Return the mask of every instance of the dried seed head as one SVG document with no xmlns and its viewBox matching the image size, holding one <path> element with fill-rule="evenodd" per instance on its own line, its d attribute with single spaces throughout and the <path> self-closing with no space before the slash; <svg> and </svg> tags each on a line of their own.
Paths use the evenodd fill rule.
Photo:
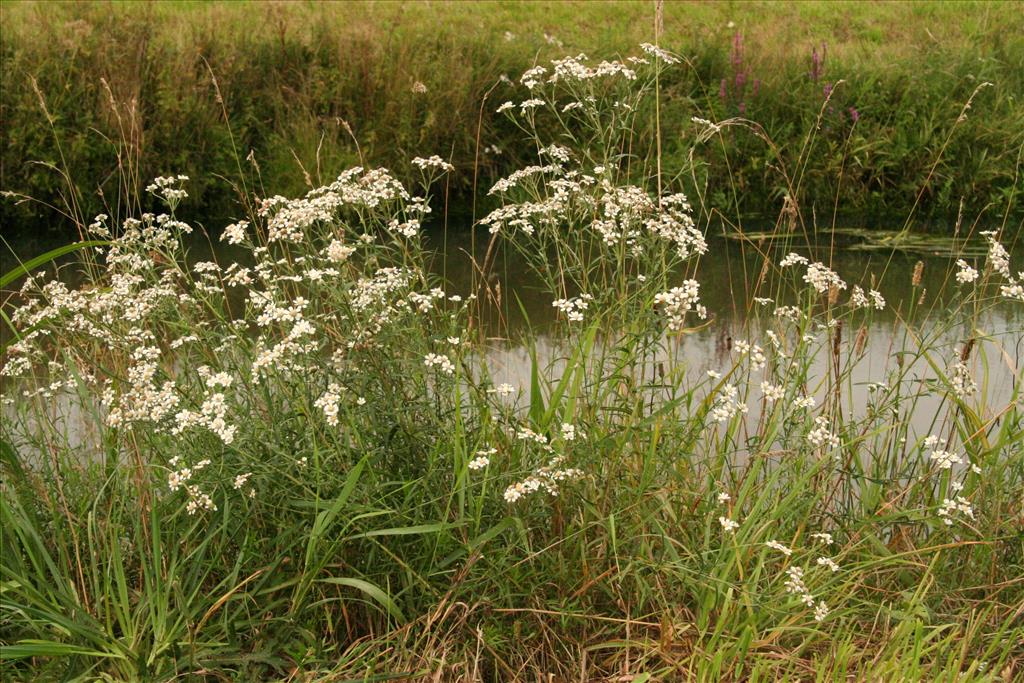
<svg viewBox="0 0 1024 683">
<path fill-rule="evenodd" d="M 858 331 L 855 343 L 855 351 L 858 355 L 864 352 L 868 336 L 868 331 L 866 326 L 861 326 Z"/>
<path fill-rule="evenodd" d="M 961 351 L 960 356 L 960 361 L 963 363 L 967 361 L 969 357 L 974 345 L 976 340 L 972 337 L 973 338 L 968 339 Z"/>
<path fill-rule="evenodd" d="M 916 287 L 920 285 L 921 283 L 924 265 L 923 261 L 918 261 L 914 268 L 912 279 L 912 286 Z"/>
</svg>

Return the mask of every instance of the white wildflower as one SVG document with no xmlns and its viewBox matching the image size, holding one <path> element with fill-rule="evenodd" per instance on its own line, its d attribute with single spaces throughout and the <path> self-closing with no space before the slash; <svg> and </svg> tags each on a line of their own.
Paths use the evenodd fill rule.
<svg viewBox="0 0 1024 683">
<path fill-rule="evenodd" d="M 957 282 L 963 284 L 974 282 L 978 279 L 979 275 L 978 271 L 961 258 L 957 260 L 958 271 L 956 275 Z"/>
<path fill-rule="evenodd" d="M 437 367 L 444 373 L 448 375 L 454 374 L 455 366 L 447 355 L 429 353 L 424 358 L 424 364 L 428 367 Z"/>
<path fill-rule="evenodd" d="M 830 558 L 822 556 L 817 558 L 817 565 L 826 567 L 833 572 L 839 571 L 839 565 Z"/>
<path fill-rule="evenodd" d="M 221 236 L 219 241 L 226 241 L 232 245 L 240 244 L 246 237 L 246 231 L 249 226 L 249 221 L 242 220 L 227 226 Z"/>
<path fill-rule="evenodd" d="M 654 301 L 655 305 L 664 307 L 664 314 L 668 319 L 668 328 L 672 331 L 677 331 L 683 329 L 687 313 L 694 312 L 701 318 L 706 318 L 707 312 L 704 306 L 699 303 L 699 284 L 696 280 L 690 279 L 684 281 L 681 286 L 672 288 L 668 291 L 656 294 Z"/>
<path fill-rule="evenodd" d="M 332 426 L 338 425 L 339 406 L 340 402 L 341 387 L 335 383 L 331 383 L 328 388 L 314 403 L 317 408 L 321 409 L 325 416 L 327 423 Z"/>
<path fill-rule="evenodd" d="M 820 416 L 815 419 L 815 427 L 807 434 L 807 441 L 816 447 L 827 446 L 830 448 L 837 448 L 840 442 L 837 436 L 830 430 L 828 417 Z"/>
</svg>

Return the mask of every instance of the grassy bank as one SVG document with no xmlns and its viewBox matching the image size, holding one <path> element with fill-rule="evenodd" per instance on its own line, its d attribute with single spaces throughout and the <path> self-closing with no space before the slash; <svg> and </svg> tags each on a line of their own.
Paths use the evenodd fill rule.
<svg viewBox="0 0 1024 683">
<path fill-rule="evenodd" d="M 578 51 L 608 59 L 654 37 L 652 3 L 205 3 L 3 3 L 0 188 L 65 207 L 86 223 L 101 209 L 112 215 L 140 191 L 139 180 L 174 171 L 192 176 L 193 217 L 213 222 L 236 214 L 244 192 L 297 194 L 357 162 L 386 166 L 408 181 L 412 176 L 407 160 L 417 154 L 440 153 L 455 164 L 448 191 L 464 196 L 524 163 L 532 154 L 520 133 L 494 111 L 514 90 L 499 77 L 520 74 L 535 63 Z M 667 3 L 661 43 L 688 60 L 662 82 L 662 168 L 707 193 L 708 205 L 732 212 L 775 213 L 788 192 L 804 207 L 828 214 L 837 202 L 847 213 L 908 212 L 919 196 L 923 213 L 955 214 L 959 204 L 997 214 L 1007 209 L 1024 142 L 1024 22 L 1013 3 L 870 3 L 726 4 Z M 65 226 L 55 211 L 36 203 L 0 203 L 0 220 L 7 226 Z M 712 144 L 695 149 L 693 115 L 716 121 L 741 115 L 756 123 L 756 129 L 735 127 Z M 653 116 L 639 122 L 633 152 L 643 157 L 653 142 Z M 802 185 L 789 186 L 778 168 L 805 167 Z M 967 119 L 957 124 L 962 107 L 984 81 Z"/>
<path fill-rule="evenodd" d="M 165 214 L 97 219 L 80 251 L 81 287 L 32 275 L 2 310 L 15 338 L 3 355 L 4 419 L 0 425 L 2 548 L 0 556 L 0 663 L 5 680 L 132 680 L 794 681 L 799 680 L 1014 681 L 1022 675 L 1024 416 L 1021 412 L 1019 330 L 1000 336 L 990 328 L 993 311 L 1018 311 L 1024 300 L 1024 274 L 1010 260 L 999 231 L 978 235 L 964 224 L 944 278 L 955 285 L 941 305 L 915 272 L 869 272 L 845 282 L 808 242 L 810 211 L 791 203 L 779 216 L 775 246 L 748 244 L 758 264 L 731 304 L 748 312 L 742 327 L 725 330 L 701 293 L 731 284 L 704 279 L 700 263 L 713 257 L 698 220 L 710 213 L 702 194 L 687 200 L 678 181 L 656 170 L 658 155 L 627 156 L 662 81 L 684 66 L 650 45 L 632 61 L 602 64 L 569 60 L 526 74 L 502 120 L 531 141 L 532 161 L 486 191 L 497 207 L 481 220 L 489 245 L 460 291 L 430 273 L 421 227 L 442 200 L 451 166 L 437 156 L 408 160 L 418 179 L 407 187 L 385 172 L 355 168 L 301 197 L 248 202 L 249 214 L 220 234 L 238 258 L 190 262 L 181 239 L 199 228 L 178 218 L 197 179 L 159 177 L 146 190 Z M 521 387 L 505 384 L 487 359 L 505 328 L 483 323 L 509 306 L 497 265 L 504 249 L 516 253 L 559 317 L 543 334 L 526 324 L 516 329 L 531 370 Z M 890 351 L 880 362 L 864 355 L 873 316 L 890 305 L 897 307 Z M 711 371 L 691 364 L 692 333 L 716 328 L 723 350 Z M 908 280 L 909 298 L 887 302 L 875 288 L 888 276 Z M 729 129 L 704 122 L 697 146 L 721 138 Z M 1006 397 L 991 392 L 994 374 L 1014 377 Z"/>
</svg>

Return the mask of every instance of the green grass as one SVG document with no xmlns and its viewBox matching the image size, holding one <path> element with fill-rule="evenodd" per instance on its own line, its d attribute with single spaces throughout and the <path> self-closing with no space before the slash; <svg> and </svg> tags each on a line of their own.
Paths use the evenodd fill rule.
<svg viewBox="0 0 1024 683">
<path fill-rule="evenodd" d="M 802 680 L 1013 681 L 1022 675 L 1024 424 L 1015 341 L 988 328 L 997 310 L 1016 326 L 1024 279 L 1002 250 L 1012 224 L 982 236 L 970 221 L 958 225 L 958 238 L 985 241 L 985 255 L 966 253 L 944 276 L 963 280 L 942 304 L 912 273 L 872 272 L 846 284 L 819 264 L 781 265 L 788 250 L 815 258 L 813 226 L 835 238 L 807 207 L 790 203 L 777 215 L 778 249 L 747 242 L 758 276 L 732 298 L 748 316 L 732 330 L 700 314 L 698 293 L 730 285 L 702 277 L 714 207 L 709 192 L 684 201 L 685 178 L 657 171 L 660 150 L 637 144 L 678 65 L 637 65 L 637 78 L 565 79 L 514 94 L 541 104 L 504 114 L 503 124 L 530 141 L 531 162 L 544 165 L 490 196 L 500 209 L 480 219 L 476 238 L 490 242 L 465 291 L 445 291 L 418 228 L 426 203 L 442 212 L 448 167 L 409 160 L 417 180 L 404 188 L 389 174 L 355 169 L 300 198 L 256 203 L 260 174 L 244 171 L 246 220 L 221 232 L 233 250 L 198 264 L 183 247 L 194 226 L 177 219 L 205 179 L 161 179 L 141 198 L 124 178 L 123 214 L 80 229 L 107 244 L 79 249 L 80 287 L 30 276 L 3 304 L 15 340 L 3 356 L 4 419 L 0 425 L 0 668 L 9 680 L 606 680 L 793 681 Z M 529 379 L 508 395 L 493 376 L 487 354 L 511 329 L 483 323 L 513 306 L 491 276 L 509 251 L 519 253 L 524 274 L 561 312 L 549 330 L 525 325 L 515 332 L 529 359 Z M 864 357 L 874 307 L 858 305 L 855 285 L 871 293 L 880 277 L 910 278 L 912 296 L 898 305 L 887 361 Z M 725 348 L 715 377 L 692 364 L 688 337 L 707 325 L 721 334 Z M 702 126 L 694 149 L 717 144 L 747 124 L 732 122 L 719 129 Z M 781 169 L 789 187 L 801 187 L 811 170 L 801 159 Z M 1009 396 L 995 396 L 986 380 L 995 373 L 1014 377 Z M 879 386 L 855 402 L 864 369 Z M 163 219 L 135 210 L 152 202 L 162 205 Z"/>
<path fill-rule="evenodd" d="M 535 62 L 583 51 L 594 57 L 614 57 L 653 37 L 653 5 L 648 3 L 174 3 L 3 3 L 1 107 L 4 122 L 0 188 L 59 206 L 74 193 L 80 221 L 138 194 L 140 179 L 174 171 L 195 177 L 191 218 L 211 221 L 234 215 L 244 192 L 232 147 L 262 171 L 261 193 L 297 194 L 362 159 L 409 178 L 408 157 L 440 153 L 456 165 L 448 194 L 461 197 L 528 161 L 521 136 L 493 113 L 512 91 L 497 81 L 502 74 L 515 78 Z M 689 174 L 708 191 L 708 204 L 725 211 L 774 215 L 788 189 L 777 168 L 792 165 L 823 104 L 823 84 L 841 82 L 826 113 L 797 202 L 827 213 L 837 201 L 847 213 L 907 213 L 919 194 L 925 215 L 954 216 L 959 202 L 1000 215 L 1018 178 L 1024 132 L 1024 23 L 1012 3 L 668 3 L 661 42 L 690 61 L 662 83 L 664 170 Z M 741 129 L 690 157 L 693 114 L 717 121 L 741 113 L 759 124 L 773 145 Z M 4 225 L 66 229 L 70 223 L 42 204 L 5 200 L 0 206 Z M 758 93 L 719 99 L 720 82 L 735 79 L 729 55 L 736 32 L 744 42 L 741 71 L 759 82 Z M 949 136 L 960 108 L 980 83 L 994 83 L 977 95 L 970 118 Z M 825 43 L 827 56 L 821 78 L 809 79 L 811 50 Z M 949 149 L 933 169 L 938 150 L 949 137 Z M 416 81 L 428 87 L 425 95 L 411 92 Z M 855 127 L 850 121 L 850 106 L 861 114 Z"/>
</svg>

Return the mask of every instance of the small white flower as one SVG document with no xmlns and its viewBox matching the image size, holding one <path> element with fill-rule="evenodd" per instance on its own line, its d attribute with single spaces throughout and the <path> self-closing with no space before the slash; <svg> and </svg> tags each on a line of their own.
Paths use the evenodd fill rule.
<svg viewBox="0 0 1024 683">
<path fill-rule="evenodd" d="M 725 533 L 733 533 L 735 529 L 739 528 L 740 524 L 733 520 L 723 516 L 719 516 L 718 520 L 722 528 Z"/>
<path fill-rule="evenodd" d="M 831 534 L 824 532 L 817 532 L 811 534 L 811 538 L 821 541 L 827 545 L 831 545 L 833 542 L 833 538 Z"/>
<path fill-rule="evenodd" d="M 764 380 L 761 384 L 761 390 L 766 402 L 770 403 L 781 400 L 785 397 L 785 388 L 782 386 L 774 385 Z"/>
<path fill-rule="evenodd" d="M 428 368 L 437 366 L 444 373 L 448 375 L 454 374 L 455 366 L 447 356 L 439 354 L 429 353 L 424 358 L 424 363 Z"/>
<path fill-rule="evenodd" d="M 515 387 L 507 383 L 503 383 L 498 385 L 494 388 L 488 391 L 503 397 L 511 395 L 515 393 L 516 391 Z"/>
<path fill-rule="evenodd" d="M 950 469 L 953 465 L 962 463 L 963 461 L 961 457 L 952 451 L 940 450 L 932 450 L 929 457 L 933 461 L 935 461 L 940 469 Z"/>
<path fill-rule="evenodd" d="M 969 265 L 965 260 L 959 259 L 957 262 L 958 270 L 956 277 L 957 282 L 961 284 L 965 284 L 977 281 L 979 274 L 977 270 Z"/>
<path fill-rule="evenodd" d="M 246 238 L 246 230 L 250 224 L 244 220 L 227 226 L 221 236 L 219 241 L 226 241 L 232 245 L 240 244 Z"/>
<path fill-rule="evenodd" d="M 830 558 L 822 556 L 818 558 L 816 562 L 820 566 L 824 566 L 828 568 L 833 572 L 839 571 L 839 565 Z"/>
<path fill-rule="evenodd" d="M 791 556 L 793 551 L 788 547 L 775 540 L 771 540 L 764 544 L 768 547 L 778 551 L 782 553 L 787 557 Z"/>
<path fill-rule="evenodd" d="M 577 431 L 574 425 L 567 423 L 563 423 L 561 426 L 561 436 L 563 440 L 568 441 L 574 441 L 577 436 Z"/>
<path fill-rule="evenodd" d="M 815 419 L 815 428 L 807 434 L 807 441 L 816 447 L 825 446 L 832 448 L 837 448 L 840 442 L 837 436 L 830 431 L 828 417 L 820 416 Z"/>
</svg>

